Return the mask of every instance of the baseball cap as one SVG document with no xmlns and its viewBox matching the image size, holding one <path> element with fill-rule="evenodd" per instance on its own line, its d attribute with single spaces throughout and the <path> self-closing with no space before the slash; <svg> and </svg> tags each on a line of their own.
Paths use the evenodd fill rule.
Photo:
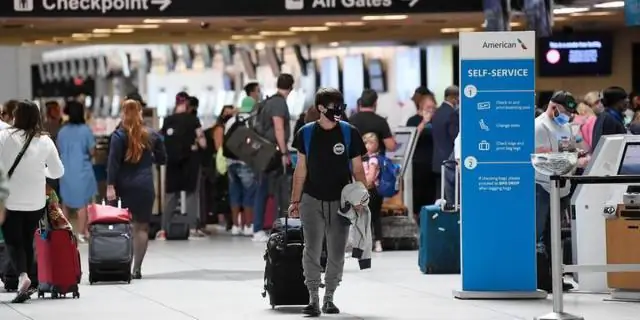
<svg viewBox="0 0 640 320">
<path fill-rule="evenodd" d="M 252 97 L 246 96 L 241 102 L 239 110 L 240 113 L 250 113 L 253 109 L 256 103 L 254 99 Z"/>
<path fill-rule="evenodd" d="M 188 102 L 189 98 L 190 98 L 189 94 L 183 91 L 182 91 L 177 94 L 175 100 L 176 100 L 176 104 L 180 104 L 183 103 Z"/>
<path fill-rule="evenodd" d="M 560 105 L 564 107 L 567 111 L 576 112 L 577 104 L 576 100 L 575 99 L 571 93 L 566 91 L 556 91 L 552 96 L 550 100 L 552 102 Z"/>
</svg>

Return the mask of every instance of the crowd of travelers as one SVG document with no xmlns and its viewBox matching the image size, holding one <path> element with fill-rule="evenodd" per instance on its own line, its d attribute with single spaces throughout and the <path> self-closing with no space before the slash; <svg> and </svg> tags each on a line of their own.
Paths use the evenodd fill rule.
<svg viewBox="0 0 640 320">
<path fill-rule="evenodd" d="M 239 106 L 225 105 L 211 128 L 203 129 L 197 114 L 199 100 L 183 91 L 176 95 L 174 111 L 157 131 L 144 125 L 142 114 L 145 104 L 137 93 L 124 99 L 121 110 L 121 122 L 110 136 L 105 196 L 108 201 L 118 201 L 132 213 L 134 248 L 133 279 L 140 279 L 142 263 L 147 249 L 156 198 L 155 165 L 166 165 L 165 193 L 161 228 L 155 235 L 157 239 L 166 238 L 171 217 L 183 195 L 192 238 L 209 235 L 208 225 L 215 224 L 216 231 L 249 237 L 258 242 L 268 241 L 268 229 L 276 218 L 286 216 L 302 218 L 305 235 L 305 251 L 302 261 L 310 302 L 303 312 L 312 315 L 340 312 L 333 302 L 333 296 L 341 279 L 348 228 L 332 222 L 340 207 L 342 188 L 353 183 L 369 195 L 367 203 L 371 218 L 373 251 L 382 251 L 381 211 L 383 200 L 376 190 L 380 165 L 378 156 L 397 149 L 397 145 L 387 120 L 377 113 L 378 94 L 369 88 L 363 91 L 353 114 L 349 118 L 342 94 L 338 89 L 322 88 L 316 93 L 313 105 L 300 116 L 293 129 L 287 99 L 294 87 L 294 78 L 288 73 L 277 77 L 277 92 L 265 98 L 258 82 L 249 82 L 244 88 L 246 95 Z M 77 213 L 76 232 L 81 243 L 90 237 L 87 227 L 87 206 L 96 200 L 98 190 L 92 162 L 96 143 L 91 128 L 87 125 L 84 104 L 69 100 L 63 107 L 55 102 L 46 103 L 43 117 L 38 105 L 30 101 L 11 101 L 2 104 L 0 123 L 0 225 L 12 266 L 19 274 L 19 293 L 32 291 L 34 255 L 34 231 L 43 215 L 46 201 L 45 190 L 48 185 L 59 194 L 65 214 Z M 598 92 L 590 92 L 578 101 L 570 92 L 558 91 L 537 111 L 535 120 L 536 152 L 580 151 L 579 171 L 585 168 L 601 136 L 624 133 L 640 133 L 640 97 L 616 86 Z M 418 140 L 412 161 L 414 212 L 440 198 L 441 165 L 444 160 L 459 159 L 459 88 L 451 85 L 444 91 L 444 99 L 439 106 L 432 91 L 425 87 L 416 88 L 412 99 L 417 111 L 405 124 L 417 128 Z M 279 151 L 277 169 L 259 173 L 244 161 L 224 156 L 225 141 L 235 122 L 255 123 L 261 135 Z M 549 179 L 538 174 L 536 178 L 536 227 L 542 250 L 548 252 Z M 323 306 L 319 306 L 320 260 L 322 250 L 328 255 Z M 572 186 L 568 185 L 561 191 L 565 201 L 570 195 Z M 313 144 L 305 134 L 306 129 L 314 135 Z M 347 135 L 354 138 L 347 146 L 343 140 Z"/>
</svg>

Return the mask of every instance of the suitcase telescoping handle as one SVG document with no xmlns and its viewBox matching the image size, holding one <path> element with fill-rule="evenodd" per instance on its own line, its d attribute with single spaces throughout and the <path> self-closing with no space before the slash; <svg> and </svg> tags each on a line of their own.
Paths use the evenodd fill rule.
<svg viewBox="0 0 640 320">
<path fill-rule="evenodd" d="M 442 212 L 456 212 L 460 209 L 459 192 L 459 182 L 460 178 L 458 161 L 454 160 L 446 160 L 442 162 L 441 171 L 441 188 L 440 192 L 441 196 L 444 201 L 441 201 L 441 208 Z M 449 165 L 454 167 L 454 203 L 451 205 L 447 205 L 445 194 L 446 187 L 446 173 Z"/>
<path fill-rule="evenodd" d="M 117 201 L 117 208 L 122 208 L 121 198 L 118 198 Z M 102 201 L 102 205 L 106 206 L 107 204 L 108 206 L 108 201 L 105 200 L 107 199 L 103 199 Z"/>
</svg>

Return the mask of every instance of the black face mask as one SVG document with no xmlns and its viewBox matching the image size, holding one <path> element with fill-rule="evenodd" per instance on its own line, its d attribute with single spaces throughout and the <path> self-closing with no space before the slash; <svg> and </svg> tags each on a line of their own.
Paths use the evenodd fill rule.
<svg viewBox="0 0 640 320">
<path fill-rule="evenodd" d="M 334 106 L 331 108 L 326 108 L 324 113 L 323 113 L 327 119 L 333 122 L 339 121 L 341 118 L 344 108 L 345 107 L 339 106 Z"/>
</svg>

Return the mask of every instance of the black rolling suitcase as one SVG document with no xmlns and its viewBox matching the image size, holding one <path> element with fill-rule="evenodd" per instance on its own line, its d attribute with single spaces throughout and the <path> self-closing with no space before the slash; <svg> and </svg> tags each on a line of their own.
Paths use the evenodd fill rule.
<svg viewBox="0 0 640 320">
<path fill-rule="evenodd" d="M 269 296 L 269 302 L 272 308 L 278 306 L 305 305 L 309 303 L 309 294 L 305 284 L 302 265 L 302 258 L 304 246 L 302 227 L 300 220 L 296 219 L 280 218 L 275 223 L 268 241 L 266 251 L 264 257 L 266 263 L 264 277 L 264 286 L 263 297 Z"/>
<path fill-rule="evenodd" d="M 165 236 L 166 240 L 188 240 L 190 235 L 190 225 L 191 223 L 189 215 L 187 214 L 187 210 L 186 206 L 187 202 L 187 191 L 180 191 L 180 197 L 179 202 L 177 207 L 173 213 L 170 221 L 165 231 Z"/>
<path fill-rule="evenodd" d="M 89 251 L 89 283 L 119 281 L 130 283 L 131 279 L 131 267 L 133 260 L 133 243 L 132 226 L 128 223 L 120 223 L 118 224 L 95 224 L 90 226 Z"/>
</svg>

